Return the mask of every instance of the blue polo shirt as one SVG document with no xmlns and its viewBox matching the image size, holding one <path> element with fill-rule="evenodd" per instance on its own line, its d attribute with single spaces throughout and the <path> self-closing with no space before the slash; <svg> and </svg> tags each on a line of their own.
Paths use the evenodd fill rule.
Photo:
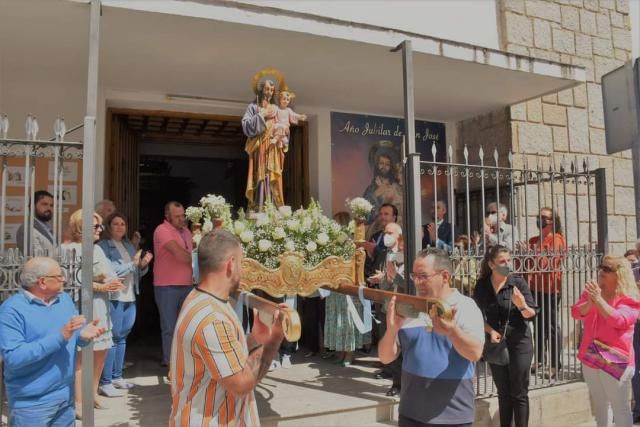
<svg viewBox="0 0 640 427">
<path fill-rule="evenodd" d="M 22 408 L 42 404 L 65 401 L 73 402 L 74 395 L 73 390 L 76 348 L 79 343 L 79 332 L 75 333 L 69 341 L 65 341 L 61 331 L 64 325 L 70 321 L 73 316 L 77 315 L 77 311 L 70 297 L 65 293 L 61 293 L 47 305 L 40 299 L 22 290 L 8 299 L 0 306 L 0 353 L 3 359 L 5 380 L 8 401 L 11 408 Z"/>
<path fill-rule="evenodd" d="M 473 380 L 476 364 L 461 356 L 454 348 L 449 338 L 426 330 L 432 321 L 429 317 L 421 317 L 414 319 L 407 319 L 399 331 L 398 338 L 403 357 L 402 368 L 402 385 L 399 412 L 402 416 L 427 424 L 464 424 L 473 422 L 475 395 L 473 387 Z M 484 344 L 484 322 L 481 312 L 473 300 L 454 290 L 446 302 L 453 308 L 457 308 L 456 321 L 458 326 L 467 334 Z"/>
</svg>

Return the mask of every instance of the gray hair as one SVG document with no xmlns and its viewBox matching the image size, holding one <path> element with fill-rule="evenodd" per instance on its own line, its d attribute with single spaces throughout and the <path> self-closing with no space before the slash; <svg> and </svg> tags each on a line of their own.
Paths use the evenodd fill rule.
<svg viewBox="0 0 640 427">
<path fill-rule="evenodd" d="M 441 249 L 433 248 L 427 248 L 418 253 L 417 258 L 420 259 L 426 259 L 429 257 L 431 257 L 433 264 L 433 269 L 436 271 L 448 271 L 451 277 L 453 276 L 454 272 L 453 264 L 447 252 Z"/>
<path fill-rule="evenodd" d="M 24 266 L 20 278 L 21 284 L 23 288 L 28 289 L 37 283 L 40 278 L 49 275 L 52 269 L 58 266 L 57 262 L 51 258 L 43 257 L 36 257 L 27 261 Z"/>
<path fill-rule="evenodd" d="M 183 205 L 180 203 L 176 201 L 170 201 L 166 203 L 164 209 L 164 213 L 165 217 L 169 215 L 171 206 L 172 207 L 183 208 Z"/>
<path fill-rule="evenodd" d="M 497 209 L 501 214 L 508 215 L 508 209 L 506 205 L 500 202 L 499 209 Z M 496 206 L 496 202 L 492 202 L 487 205 L 487 210 L 491 210 L 490 209 L 493 205 L 494 207 Z"/>
<path fill-rule="evenodd" d="M 204 235 L 201 240 L 198 246 L 198 266 L 201 278 L 207 273 L 219 271 L 231 252 L 240 248 L 240 243 L 233 234 L 225 230 L 215 230 Z"/>
</svg>

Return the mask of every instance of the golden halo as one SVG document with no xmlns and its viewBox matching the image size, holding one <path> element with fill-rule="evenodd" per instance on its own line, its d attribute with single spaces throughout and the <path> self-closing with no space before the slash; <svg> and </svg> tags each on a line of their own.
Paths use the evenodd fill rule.
<svg viewBox="0 0 640 427">
<path fill-rule="evenodd" d="M 254 76 L 252 83 L 254 94 L 258 95 L 258 85 L 260 81 L 266 78 L 278 81 L 276 88 L 276 92 L 282 89 L 286 89 L 286 86 L 284 77 L 280 70 L 276 69 L 263 69 Z"/>
</svg>

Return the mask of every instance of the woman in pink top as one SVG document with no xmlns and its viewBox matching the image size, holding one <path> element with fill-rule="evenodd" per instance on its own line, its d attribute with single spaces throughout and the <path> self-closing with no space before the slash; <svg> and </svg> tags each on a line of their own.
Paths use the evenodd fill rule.
<svg viewBox="0 0 640 427">
<path fill-rule="evenodd" d="M 573 318 L 584 322 L 583 335 L 579 350 L 578 358 L 582 361 L 583 375 L 591 393 L 597 427 L 605 427 L 611 424 L 609 414 L 609 406 L 612 410 L 617 427 L 632 426 L 632 417 L 629 399 L 629 389 L 634 370 L 634 362 L 633 339 L 634 327 L 640 313 L 640 297 L 629 262 L 623 257 L 605 256 L 599 268 L 598 282 L 588 281 L 580 298 L 571 310 Z"/>
</svg>

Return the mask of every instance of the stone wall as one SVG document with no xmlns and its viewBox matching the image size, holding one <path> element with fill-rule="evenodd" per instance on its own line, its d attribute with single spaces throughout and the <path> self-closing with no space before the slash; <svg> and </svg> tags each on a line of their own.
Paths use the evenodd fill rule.
<svg viewBox="0 0 640 427">
<path fill-rule="evenodd" d="M 601 83 L 601 76 L 621 65 L 631 57 L 631 39 L 629 9 L 629 0 L 498 0 L 499 30 L 502 47 L 506 51 L 538 58 L 584 66 L 587 72 L 587 82 L 579 86 L 510 107 L 511 145 L 514 152 L 526 155 L 541 155 L 546 166 L 552 161 L 557 168 L 563 156 L 566 162 L 576 159 L 580 167 L 587 158 L 591 169 L 602 167 L 606 169 L 610 251 L 621 255 L 626 248 L 632 247 L 636 239 L 635 212 L 632 163 L 630 151 L 610 156 L 606 154 Z M 580 227 L 584 236 L 589 228 L 580 206 L 567 208 L 569 231 L 573 222 L 580 221 Z M 580 188 L 577 199 L 584 207 L 587 202 L 585 188 Z M 589 202 L 594 205 L 595 195 Z"/>
</svg>

